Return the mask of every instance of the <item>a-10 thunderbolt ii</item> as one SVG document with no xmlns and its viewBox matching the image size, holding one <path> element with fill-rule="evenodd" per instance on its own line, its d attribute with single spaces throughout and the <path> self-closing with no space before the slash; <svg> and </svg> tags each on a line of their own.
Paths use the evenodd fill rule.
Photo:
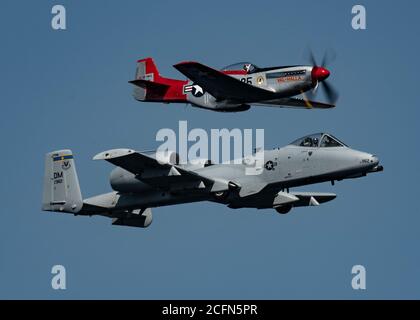
<svg viewBox="0 0 420 320">
<path fill-rule="evenodd" d="M 208 161 L 203 161 L 198 164 L 179 164 L 179 156 L 174 152 L 141 153 L 130 149 L 114 149 L 97 154 L 93 160 L 105 160 L 118 167 L 111 172 L 110 181 L 113 191 L 82 200 L 72 152 L 68 150 L 56 151 L 46 154 L 43 199 L 42 209 L 46 211 L 64 212 L 76 215 L 100 215 L 112 218 L 115 225 L 146 227 L 152 222 L 151 208 L 155 207 L 201 201 L 211 201 L 226 205 L 231 208 L 252 208 L 263 209 L 272 208 L 283 214 L 289 212 L 292 208 L 317 205 L 334 199 L 336 195 L 332 193 L 306 192 L 292 192 L 290 188 L 322 182 L 362 177 L 370 173 L 384 170 L 376 156 L 350 148 L 330 134 L 320 133 L 299 139 L 282 148 L 262 151 L 263 159 L 262 165 L 254 167 L 258 172 L 247 174 L 250 162 L 246 156 L 241 164 L 226 163 L 212 164 Z"/>
<path fill-rule="evenodd" d="M 311 53 L 311 66 L 302 65 L 261 68 L 251 63 L 244 62 L 231 65 L 223 68 L 219 71 L 197 62 L 182 62 L 173 66 L 190 80 L 182 80 L 172 79 L 161 76 L 152 58 L 138 60 L 136 72 L 136 79 L 129 82 L 135 85 L 134 94 L 135 99 L 139 101 L 171 103 L 188 103 L 193 106 L 215 111 L 228 112 L 246 111 L 252 106 L 259 106 L 300 108 L 318 108 L 322 109 L 334 107 L 338 96 L 336 91 L 326 80 L 331 73 L 325 68 L 326 58 L 319 67 Z M 324 90 L 329 103 L 312 101 L 311 97 L 320 85 Z M 304 99 L 293 97 L 302 94 Z"/>
</svg>

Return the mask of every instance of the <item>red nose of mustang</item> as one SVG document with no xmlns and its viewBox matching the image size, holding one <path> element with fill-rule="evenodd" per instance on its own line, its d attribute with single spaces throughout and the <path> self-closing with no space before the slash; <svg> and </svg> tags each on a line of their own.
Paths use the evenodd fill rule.
<svg viewBox="0 0 420 320">
<path fill-rule="evenodd" d="M 315 81 L 322 81 L 328 78 L 330 74 L 330 72 L 326 69 L 322 67 L 314 67 L 312 70 L 312 79 Z"/>
</svg>

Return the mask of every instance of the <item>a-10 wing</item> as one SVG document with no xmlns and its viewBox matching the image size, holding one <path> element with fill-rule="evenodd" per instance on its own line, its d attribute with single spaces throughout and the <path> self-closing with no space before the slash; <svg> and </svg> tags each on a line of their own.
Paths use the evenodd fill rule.
<svg viewBox="0 0 420 320">
<path fill-rule="evenodd" d="M 168 188 L 172 190 L 195 189 L 209 189 L 210 192 L 216 192 L 225 191 L 229 189 L 228 181 L 210 178 L 199 174 L 195 172 L 174 164 L 162 162 L 152 156 L 129 149 L 114 149 L 99 153 L 92 159 L 97 160 L 105 160 L 134 174 L 141 181 L 153 187 L 160 188 Z"/>
</svg>

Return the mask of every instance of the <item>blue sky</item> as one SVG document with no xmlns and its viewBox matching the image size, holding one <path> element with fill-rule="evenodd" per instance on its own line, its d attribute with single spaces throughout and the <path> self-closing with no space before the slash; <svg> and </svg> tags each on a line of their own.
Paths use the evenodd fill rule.
<svg viewBox="0 0 420 320">
<path fill-rule="evenodd" d="M 0 298 L 81 299 L 201 299 L 265 299 L 316 298 L 321 299 L 420 298 L 419 205 L 417 201 L 419 176 L 418 125 L 419 116 L 417 63 L 419 55 L 417 1 L 362 1 L 367 10 L 367 31 L 354 31 L 351 27 L 353 1 L 214 1 L 210 2 L 138 1 L 2 1 L 0 5 L 1 75 L 0 79 L 2 114 L 0 121 L 2 148 L 0 274 Z M 264 128 L 267 148 L 281 146 L 307 133 L 329 131 L 354 148 L 377 154 L 385 168 L 383 173 L 337 183 L 307 186 L 303 190 L 335 192 L 338 199 L 321 206 L 295 210 L 283 217 L 270 210 L 259 211 L 251 209 L 233 210 L 211 203 L 197 203 L 154 209 L 154 223 L 147 229 L 112 227 L 109 219 L 98 217 L 89 218 L 41 212 L 41 201 L 44 153 L 55 149 L 70 148 L 74 152 L 83 195 L 87 197 L 111 190 L 108 181 L 111 164 L 90 161 L 97 152 L 118 147 L 128 147 L 140 150 L 156 148 L 155 135 L 160 128 L 177 128 L 179 120 L 187 120 L 190 128 Z M 171 65 L 184 60 L 196 60 L 216 68 L 245 59 L 261 66 L 309 63 L 302 54 L 309 45 L 319 60 L 328 48 L 336 50 L 337 58 L 329 67 L 332 73 L 330 80 L 341 93 L 336 109 L 326 111 L 255 108 L 243 113 L 221 114 L 178 105 L 140 103 L 133 100 L 128 80 L 133 79 L 136 59 L 153 56 L 161 73 L 169 77 L 184 78 Z M 67 10 L 67 31 L 53 31 L 50 25 L 52 4 L 64 4 Z M 354 291 L 351 286 L 351 267 L 358 263 L 367 268 L 367 291 Z M 65 265 L 67 273 L 67 289 L 59 292 L 51 288 L 51 267 L 57 264 Z"/>
</svg>

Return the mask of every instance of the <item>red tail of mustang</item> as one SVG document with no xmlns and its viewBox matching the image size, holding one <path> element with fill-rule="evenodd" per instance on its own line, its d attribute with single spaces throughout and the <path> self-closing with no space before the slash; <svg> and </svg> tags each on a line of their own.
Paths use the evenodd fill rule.
<svg viewBox="0 0 420 320">
<path fill-rule="evenodd" d="M 150 58 L 141 59 L 137 61 L 136 79 L 129 82 L 135 85 L 134 94 L 135 99 L 140 101 L 163 102 L 169 103 L 172 102 L 186 102 L 186 96 L 183 92 L 183 87 L 188 81 L 166 78 L 161 76 L 155 64 L 153 59 L 149 57 Z"/>
</svg>

